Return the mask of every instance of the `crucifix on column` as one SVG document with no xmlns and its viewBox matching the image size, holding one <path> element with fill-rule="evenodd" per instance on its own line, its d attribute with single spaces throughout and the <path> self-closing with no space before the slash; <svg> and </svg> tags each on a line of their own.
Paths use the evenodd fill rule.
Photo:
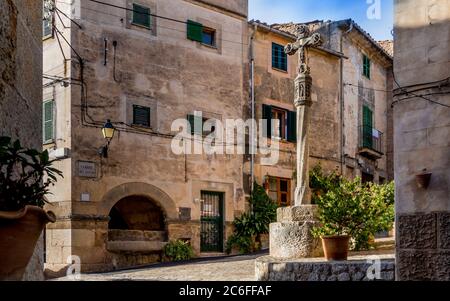
<svg viewBox="0 0 450 301">
<path fill-rule="evenodd" d="M 308 51 L 311 48 L 319 47 L 323 43 L 320 33 L 311 34 L 308 25 L 299 25 L 297 28 L 297 41 L 289 44 L 285 46 L 285 52 L 289 55 L 295 55 L 298 51 L 298 74 L 295 80 L 295 99 L 294 103 L 297 110 L 297 186 L 295 192 L 295 205 L 298 206 L 310 204 L 311 202 L 309 195 L 309 169 L 308 167 L 309 153 L 308 133 L 310 121 L 310 109 L 312 105 L 311 94 L 312 78 L 310 74 Z"/>
</svg>

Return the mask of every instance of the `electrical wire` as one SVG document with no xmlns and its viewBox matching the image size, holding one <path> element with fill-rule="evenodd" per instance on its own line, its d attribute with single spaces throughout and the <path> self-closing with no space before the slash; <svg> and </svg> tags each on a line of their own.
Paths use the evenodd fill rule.
<svg viewBox="0 0 450 301">
<path fill-rule="evenodd" d="M 395 83 L 398 87 L 398 89 L 402 90 L 404 93 L 408 95 L 409 94 L 413 96 L 412 98 L 421 98 L 428 101 L 429 102 L 438 105 L 448 108 L 450 108 L 450 105 L 447 105 L 431 99 L 426 97 L 423 95 L 419 95 L 408 91 L 399 84 L 395 76 L 395 74 L 393 71 L 393 78 Z M 393 106 L 398 103 L 406 99 L 401 99 L 403 100 L 398 100 L 393 102 L 392 105 Z M 444 94 L 448 94 L 448 92 L 446 93 L 442 93 Z M 406 98 L 409 99 L 411 99 L 410 98 Z"/>
<path fill-rule="evenodd" d="M 87 7 L 82 6 L 82 9 L 88 10 L 97 13 L 113 17 L 115 17 L 123 19 L 123 16 L 113 14 Z M 156 27 L 158 28 L 170 30 L 186 34 L 185 30 L 178 29 L 157 24 Z M 250 45 L 247 43 L 241 42 L 225 39 L 222 37 L 220 40 L 224 42 L 227 42 L 245 46 L 246 46 Z M 242 38 L 242 33 L 240 34 L 232 32 L 224 31 L 222 29 L 222 33 L 232 34 L 237 35 Z M 187 24 L 187 22 L 182 21 L 178 21 L 183 23 Z M 113 23 L 108 23 L 111 25 L 116 25 Z M 227 48 L 233 49 L 235 48 L 228 47 L 224 47 Z"/>
<path fill-rule="evenodd" d="M 344 86 L 350 86 L 360 88 L 362 89 L 375 91 L 389 93 L 393 92 L 394 91 L 382 90 L 383 89 L 368 88 L 363 86 L 351 84 L 352 83 L 344 83 Z"/>
</svg>

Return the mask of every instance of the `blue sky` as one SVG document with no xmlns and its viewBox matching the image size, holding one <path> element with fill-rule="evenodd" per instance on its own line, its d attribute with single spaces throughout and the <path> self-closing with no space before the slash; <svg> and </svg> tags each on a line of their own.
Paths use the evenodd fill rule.
<svg viewBox="0 0 450 301">
<path fill-rule="evenodd" d="M 339 20 L 352 18 L 377 40 L 393 39 L 391 33 L 393 26 L 393 0 L 254 0 L 249 0 L 249 18 L 262 21 L 270 24 L 275 23 L 295 22 L 298 23 L 316 20 Z M 367 13 L 370 7 L 375 7 L 377 1 L 380 1 L 380 19 L 374 18 L 369 19 Z"/>
</svg>

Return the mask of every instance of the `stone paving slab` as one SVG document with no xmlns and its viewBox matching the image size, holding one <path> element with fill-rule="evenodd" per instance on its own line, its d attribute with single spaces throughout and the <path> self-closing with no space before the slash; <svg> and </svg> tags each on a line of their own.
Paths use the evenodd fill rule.
<svg viewBox="0 0 450 301">
<path fill-rule="evenodd" d="M 211 259 L 191 263 L 179 264 L 158 265 L 153 267 L 132 270 L 98 274 L 82 274 L 79 279 L 72 279 L 67 277 L 55 279 L 53 281 L 72 281 L 76 280 L 81 281 L 255 281 L 255 259 L 263 255 L 261 254 L 250 256 L 241 256 L 217 259 Z"/>
</svg>

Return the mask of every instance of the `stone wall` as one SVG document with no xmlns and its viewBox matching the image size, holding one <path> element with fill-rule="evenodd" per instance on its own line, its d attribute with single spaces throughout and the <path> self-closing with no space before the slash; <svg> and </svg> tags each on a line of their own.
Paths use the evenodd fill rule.
<svg viewBox="0 0 450 301">
<path fill-rule="evenodd" d="M 395 77 L 401 88 L 394 84 L 396 97 L 394 101 L 394 127 L 397 233 L 397 279 L 402 280 L 450 280 L 450 121 L 450 107 L 449 86 L 439 82 L 450 76 L 450 63 L 448 53 L 450 46 L 450 2 L 446 0 L 426 1 L 416 1 L 396 0 L 395 5 Z M 418 187 L 417 176 L 424 173 L 432 173 L 429 187 Z M 416 95 L 429 95 L 423 98 Z M 412 95 L 406 92 L 414 91 Z"/>
<path fill-rule="evenodd" d="M 21 141 L 22 145 L 40 150 L 42 146 L 41 120 L 42 116 L 42 43 L 42 10 L 40 1 L 26 0 L 2 0 L 0 4 L 0 126 L 0 136 L 10 136 Z M 25 275 L 25 280 L 43 280 L 43 242 L 42 237 L 38 242 L 36 249 Z"/>
<path fill-rule="evenodd" d="M 209 47 L 187 39 L 186 25 L 155 17 L 151 29 L 132 25 L 130 15 L 126 11 L 83 0 L 76 21 L 83 26 L 62 31 L 84 61 L 82 69 L 76 55 L 72 52 L 72 62 L 66 67 L 57 42 L 54 38 L 45 42 L 46 52 L 44 58 L 46 72 L 79 79 L 82 73 L 87 95 L 85 99 L 79 85 L 64 87 L 55 85 L 44 92 L 49 97 L 55 96 L 57 114 L 56 140 L 45 147 L 53 149 L 70 148 L 70 156 L 60 162 L 60 168 L 67 171 L 64 182 L 55 189 L 51 202 L 59 220 L 48 232 L 48 268 L 57 271 L 67 266 L 66 259 L 69 254 L 81 256 L 82 271 L 114 269 L 114 262 L 135 264 L 151 258 L 136 259 L 128 258 L 120 259 L 110 254 L 105 247 L 108 229 L 107 219 L 111 209 L 121 198 L 133 195 L 144 196 L 161 207 L 164 212 L 169 239 L 188 239 L 199 256 L 200 243 L 201 195 L 203 190 L 224 193 L 224 242 L 229 235 L 227 224 L 233 221 L 235 214 L 246 210 L 242 189 L 242 155 L 177 155 L 172 152 L 172 140 L 178 132 L 171 129 L 172 121 L 185 118 L 196 111 L 202 111 L 205 118 L 216 118 L 222 121 L 241 118 L 245 102 L 243 66 L 247 57 L 247 49 L 241 45 L 246 41 L 247 23 L 245 18 L 195 1 L 140 0 L 140 4 L 150 6 L 153 13 L 179 20 L 194 20 L 217 29 L 217 48 Z M 119 131 L 111 142 L 108 159 L 99 157 L 98 149 L 105 144 L 100 128 L 110 118 Z M 151 127 L 133 125 L 133 104 L 151 108 Z M 95 165 L 96 175 L 91 178 L 80 176 L 79 162 L 90 162 Z M 181 218 L 181 209 L 190 209 L 190 216 Z M 71 14 L 70 7 L 61 2 L 61 10 Z M 131 5 L 132 1 L 121 0 L 116 3 L 121 6 Z M 81 194 L 89 196 L 89 201 L 81 201 Z M 66 56 L 72 51 L 63 45 Z M 62 30 L 62 24 L 56 19 L 56 25 Z M 105 38 L 108 49 L 105 62 Z M 118 44 L 114 51 L 113 41 Z M 235 1 L 239 4 L 247 1 Z"/>
<path fill-rule="evenodd" d="M 375 268 L 374 261 L 370 261 L 362 259 L 352 259 L 348 261 L 328 262 L 323 259 L 308 259 L 284 261 L 275 259 L 271 257 L 261 257 L 256 260 L 256 280 L 259 281 L 347 281 L 369 281 L 373 280 L 382 281 L 395 281 L 395 265 L 393 259 L 386 259 L 380 260 L 379 268 Z M 379 271 L 379 275 L 375 274 Z"/>
</svg>

